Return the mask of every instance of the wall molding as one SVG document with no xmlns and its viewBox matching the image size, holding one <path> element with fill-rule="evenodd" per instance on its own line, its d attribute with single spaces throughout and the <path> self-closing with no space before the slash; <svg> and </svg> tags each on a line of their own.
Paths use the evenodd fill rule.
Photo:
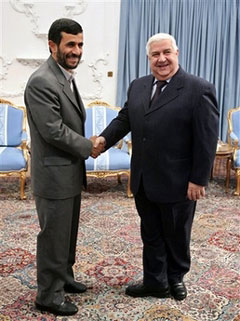
<svg viewBox="0 0 240 321">
<path fill-rule="evenodd" d="M 36 14 L 35 10 L 35 6 L 33 1 L 15 0 L 10 0 L 10 3 L 13 9 L 17 12 L 23 14 L 25 14 L 26 17 L 30 18 L 30 22 L 32 23 L 33 27 L 33 28 L 32 32 L 36 35 L 40 34 L 39 33 L 39 24 L 38 26 L 39 15 Z"/>
<path fill-rule="evenodd" d="M 90 100 L 101 99 L 103 96 L 103 73 L 101 72 L 99 68 L 99 64 L 102 63 L 103 65 L 107 65 L 109 62 L 109 53 L 107 53 L 106 52 L 105 57 L 101 57 L 92 62 L 93 63 L 88 64 L 88 66 L 91 70 L 92 74 L 93 82 L 96 83 L 96 88 L 94 91 L 94 93 L 88 93 L 90 94 L 83 93 L 81 94 L 82 98 L 86 100 Z"/>
<path fill-rule="evenodd" d="M 26 82 L 23 82 L 19 90 L 17 91 L 4 91 L 4 90 L 0 88 L 0 96 L 6 98 L 16 98 L 22 96 L 23 96 L 26 84 Z"/>
<path fill-rule="evenodd" d="M 97 7 L 95 1 L 85 0 L 67 0 L 65 1 L 49 0 L 47 7 L 45 1 L 39 0 L 9 0 L 3 1 L 6 8 L 6 14 L 10 16 L 3 20 L 3 26 L 7 31 L 10 27 L 9 37 L 5 39 L 6 43 L 5 52 L 0 53 L 0 96 L 10 100 L 18 104 L 22 102 L 25 88 L 29 76 L 47 60 L 50 54 L 48 48 L 47 33 L 48 23 L 61 16 L 78 20 L 82 18 L 86 26 L 92 27 L 92 20 L 100 27 L 95 30 L 96 37 L 99 37 L 98 41 L 89 45 L 91 49 L 91 55 L 84 56 L 84 61 L 81 59 L 81 65 L 76 76 L 76 81 L 79 85 L 81 95 L 85 104 L 92 100 L 99 100 L 103 98 L 110 102 L 115 100 L 116 78 L 108 78 L 108 71 L 112 71 L 115 76 L 116 64 L 116 60 L 114 57 L 117 51 L 116 36 L 118 28 L 118 16 L 120 5 L 114 3 L 110 6 L 103 4 L 109 0 L 100 1 Z M 8 21 L 18 21 L 18 26 L 21 37 L 14 38 L 13 34 L 14 26 L 11 22 L 10 26 Z M 22 47 L 22 41 L 30 41 L 29 49 Z M 105 21 L 107 16 L 113 28 L 108 28 Z M 99 7 L 104 14 L 100 16 L 95 8 Z M 106 31 L 108 36 L 105 40 L 101 33 Z M 16 50 L 11 49 L 15 45 Z M 116 18 L 113 17 L 116 11 Z"/>
<path fill-rule="evenodd" d="M 28 66 L 32 68 L 36 68 L 38 67 L 46 61 L 46 59 L 44 58 L 23 58 L 17 57 L 16 60 L 21 64 L 25 66 Z"/>
<path fill-rule="evenodd" d="M 36 12 L 36 5 L 37 3 L 32 0 L 9 0 L 12 7 L 16 12 L 23 14 L 28 18 L 30 18 L 30 21 L 33 26 L 32 32 L 33 32 L 36 37 L 44 40 L 45 41 L 47 37 L 47 34 L 41 33 L 39 31 L 39 21 L 40 17 Z M 79 0 L 75 1 L 71 1 L 71 5 L 67 5 L 63 6 L 64 10 L 63 15 L 63 17 L 72 18 L 77 15 L 79 15 L 86 11 L 87 6 L 86 0 Z"/>
<path fill-rule="evenodd" d="M 76 0 L 76 5 L 66 5 L 64 6 L 65 10 L 65 16 L 72 19 L 75 15 L 80 15 L 86 11 L 88 5 L 87 4 L 85 0 L 78 0 L 77 2 Z"/>
<path fill-rule="evenodd" d="M 0 80 L 4 80 L 8 78 L 7 77 L 9 67 L 12 63 L 12 61 L 6 61 L 4 57 L 0 56 L 0 58 L 2 69 L 1 67 L 2 71 L 0 73 Z"/>
<path fill-rule="evenodd" d="M 17 57 L 16 60 L 21 64 L 25 66 L 28 66 L 32 68 L 37 68 L 41 65 L 47 60 L 49 56 L 47 57 L 41 58 L 25 57 Z M 84 60 L 82 60 L 81 59 L 80 64 L 84 62 Z"/>
<path fill-rule="evenodd" d="M 90 68 L 91 72 L 92 80 L 95 85 L 94 92 L 90 93 L 81 93 L 82 99 L 87 100 L 92 100 L 101 99 L 103 96 L 103 74 L 102 70 L 101 65 L 106 66 L 109 62 L 109 53 L 107 53 L 102 57 L 98 58 L 92 62 L 88 64 L 88 68 Z M 20 58 L 20 57 L 16 59 L 21 64 L 35 69 L 39 67 L 42 63 L 46 61 L 46 58 Z M 0 96 L 8 97 L 12 98 L 22 96 L 24 93 L 26 82 L 23 82 L 19 90 L 14 92 L 10 92 L 0 89 Z M 4 63 L 5 68 L 5 72 L 1 79 L 6 79 L 8 67 L 13 62 Z M 84 63 L 84 60 L 81 60 L 80 63 Z"/>
</svg>

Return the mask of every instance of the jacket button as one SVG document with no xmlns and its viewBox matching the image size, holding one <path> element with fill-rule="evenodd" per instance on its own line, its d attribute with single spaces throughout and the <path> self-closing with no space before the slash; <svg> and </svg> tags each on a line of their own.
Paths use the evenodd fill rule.
<svg viewBox="0 0 240 321">
<path fill-rule="evenodd" d="M 145 136 L 143 139 L 143 142 L 147 141 L 146 140 Z"/>
</svg>

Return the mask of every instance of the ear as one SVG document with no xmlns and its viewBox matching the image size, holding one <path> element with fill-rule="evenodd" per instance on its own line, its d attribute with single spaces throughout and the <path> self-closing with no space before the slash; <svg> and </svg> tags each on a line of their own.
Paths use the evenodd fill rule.
<svg viewBox="0 0 240 321">
<path fill-rule="evenodd" d="M 53 55 L 55 55 L 55 54 L 57 51 L 57 44 L 55 43 L 51 40 L 49 40 L 48 43 L 50 50 Z"/>
</svg>

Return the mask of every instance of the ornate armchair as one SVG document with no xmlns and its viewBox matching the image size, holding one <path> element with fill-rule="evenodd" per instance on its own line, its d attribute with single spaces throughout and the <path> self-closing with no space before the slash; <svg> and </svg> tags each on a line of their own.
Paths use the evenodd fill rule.
<svg viewBox="0 0 240 321">
<path fill-rule="evenodd" d="M 127 175 L 128 179 L 127 193 L 128 197 L 132 196 L 130 189 L 130 169 L 131 147 L 131 141 L 127 136 L 110 149 L 102 154 L 96 159 L 89 157 L 86 162 L 87 177 L 88 176 L 101 178 L 111 176 L 117 176 L 118 182 L 121 183 L 121 175 L 123 174 Z M 87 116 L 85 128 L 86 128 L 86 137 L 90 137 L 94 135 L 99 135 L 106 126 L 110 123 L 112 119 L 116 117 L 121 107 L 111 107 L 108 103 L 100 101 L 95 101 L 87 105 L 86 112 Z"/>
<path fill-rule="evenodd" d="M 236 177 L 236 189 L 234 193 L 234 195 L 240 195 L 240 107 L 230 109 L 228 113 L 228 142 L 233 148 L 233 158 L 232 167 L 235 171 Z"/>
<path fill-rule="evenodd" d="M 20 180 L 20 198 L 25 199 L 24 189 L 25 185 L 26 178 L 26 174 L 28 167 L 28 151 L 27 144 L 26 121 L 26 112 L 24 107 L 19 107 L 6 100 L 0 99 L 0 177 L 15 175 L 18 175 Z"/>
</svg>

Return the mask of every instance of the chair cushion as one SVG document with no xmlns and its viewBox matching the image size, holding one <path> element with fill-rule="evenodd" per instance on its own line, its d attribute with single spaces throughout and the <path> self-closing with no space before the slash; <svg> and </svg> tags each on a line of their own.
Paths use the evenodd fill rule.
<svg viewBox="0 0 240 321">
<path fill-rule="evenodd" d="M 238 146 L 240 146 L 240 110 L 235 110 L 237 111 L 232 112 L 232 125 L 233 131 L 238 138 L 239 142 Z"/>
<path fill-rule="evenodd" d="M 234 167 L 236 168 L 240 168 L 240 149 L 238 149 L 236 153 L 236 158 L 234 160 Z"/>
<path fill-rule="evenodd" d="M 92 171 L 115 170 L 129 170 L 130 168 L 130 155 L 127 153 L 117 148 L 110 148 L 109 150 L 99 156 L 98 158 L 94 159 L 90 156 L 86 161 L 86 168 L 88 171 Z"/>
<path fill-rule="evenodd" d="M 117 116 L 118 112 L 117 110 L 113 110 L 105 107 L 106 106 L 99 106 L 91 108 L 86 108 L 86 118 L 85 129 L 86 137 L 90 137 L 94 135 L 99 135 L 107 126 L 111 121 L 111 120 Z"/>
<path fill-rule="evenodd" d="M 23 115 L 23 111 L 20 110 L 13 107 L 9 105 L 5 104 L 1 103 L 3 104 L 0 104 L 0 146 L 18 146 L 21 144 L 22 138 L 22 133 Z"/>
<path fill-rule="evenodd" d="M 26 168 L 26 161 L 23 154 L 22 150 L 17 148 L 11 147 L 0 147 L 0 172 L 5 172 L 16 171 L 21 170 Z"/>
</svg>

